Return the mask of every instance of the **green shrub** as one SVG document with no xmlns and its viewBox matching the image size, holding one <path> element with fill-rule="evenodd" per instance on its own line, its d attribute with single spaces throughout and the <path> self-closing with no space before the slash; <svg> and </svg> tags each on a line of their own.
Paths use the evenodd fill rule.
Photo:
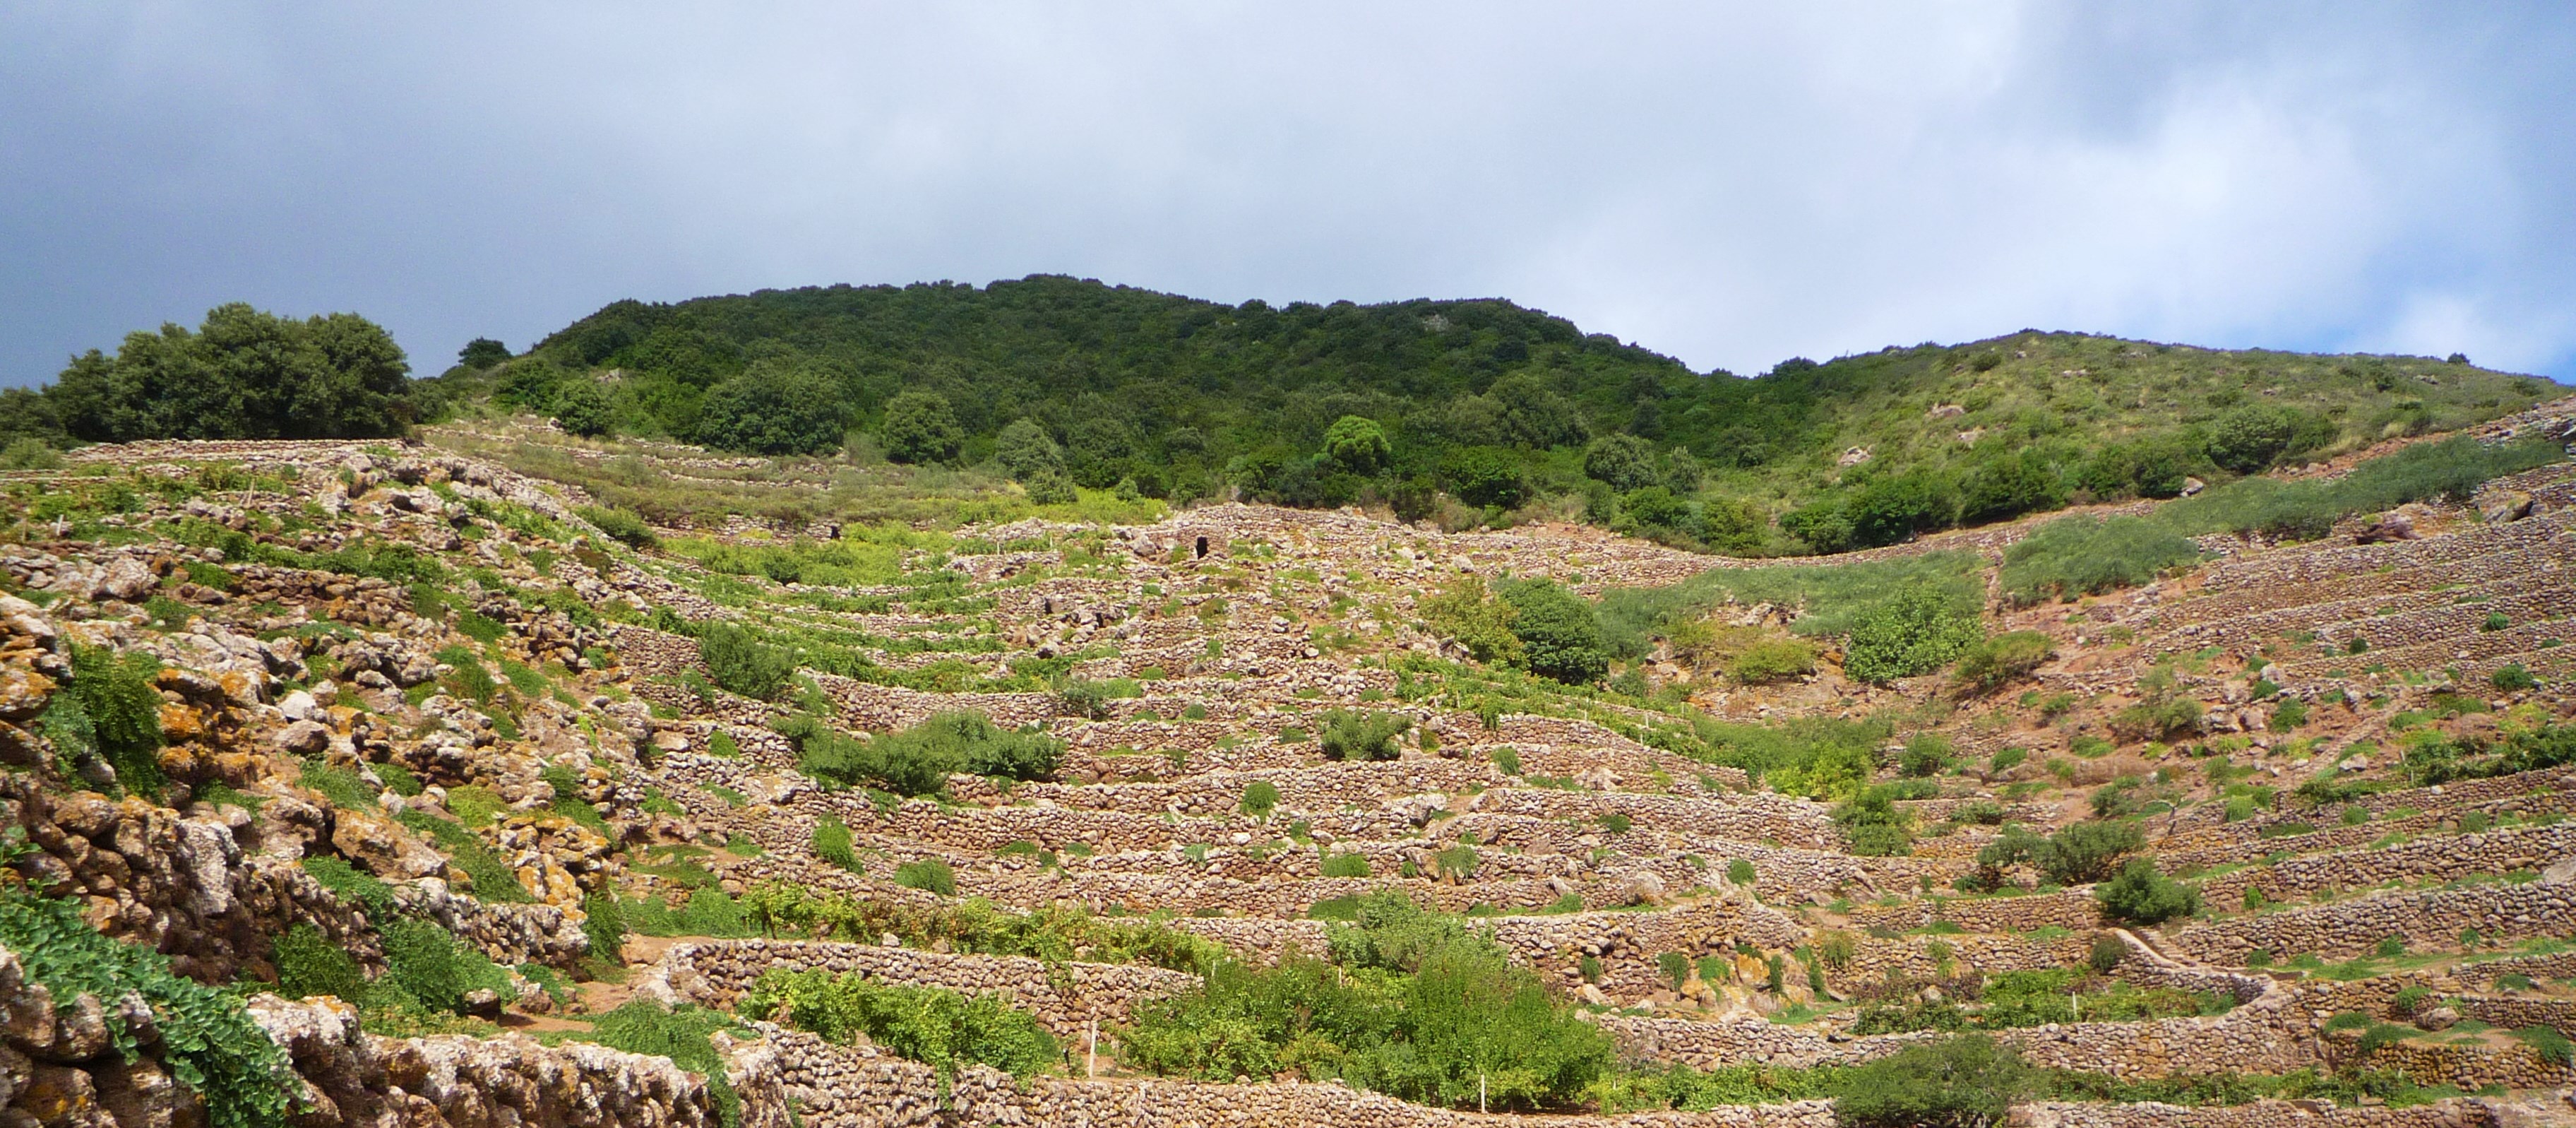
<svg viewBox="0 0 2576 1128">
<path fill-rule="evenodd" d="M 2272 714 L 2269 723 L 2271 729 L 2279 731 L 2290 731 L 2307 724 L 2307 706 L 2298 698 L 2283 698 Z"/>
<path fill-rule="evenodd" d="M 1417 607 L 1427 627 L 1462 644 L 1479 663 L 1519 664 L 1526 658 L 1525 646 L 1512 630 L 1519 613 L 1512 603 L 1489 596 L 1482 577 L 1468 574 L 1442 594 L 1422 600 Z"/>
<path fill-rule="evenodd" d="M 854 850 L 851 831 L 838 817 L 826 816 L 817 821 L 811 836 L 811 846 L 817 857 L 842 869 L 853 872 L 864 872 L 864 868 Z"/>
<path fill-rule="evenodd" d="M 932 892 L 944 896 L 954 896 L 956 891 L 954 870 L 945 860 L 937 858 L 926 858 L 900 864 L 895 869 L 895 882 L 900 886 Z"/>
<path fill-rule="evenodd" d="M 429 836 L 455 867 L 466 875 L 474 896 L 485 901 L 505 903 L 531 903 L 534 899 L 518 880 L 513 869 L 496 855 L 490 846 L 457 822 L 439 818 L 422 811 L 404 811 L 397 819 L 405 826 Z M 451 811 L 456 793 L 469 789 L 461 788 L 451 791 Z"/>
<path fill-rule="evenodd" d="M 718 685 L 737 694 L 764 701 L 774 698 L 790 682 L 796 667 L 794 656 L 786 649 L 761 643 L 751 631 L 730 622 L 711 622 L 699 634 L 701 660 L 710 678 Z"/>
<path fill-rule="evenodd" d="M 2114 917 L 2142 924 L 2156 924 L 2175 917 L 2196 913 L 2201 906 L 2198 888 L 2167 878 L 2152 860 L 2132 857 L 2117 875 L 2095 889 L 2095 899 Z"/>
<path fill-rule="evenodd" d="M 59 751 L 75 760 L 92 753 L 115 769 L 117 781 L 128 790 L 156 796 L 165 780 L 156 757 L 163 738 L 159 720 L 161 701 L 157 687 L 160 661 L 147 651 L 137 650 L 123 653 L 75 643 L 71 648 L 71 676 L 63 692 L 56 695 L 38 724 Z"/>
<path fill-rule="evenodd" d="M 1371 868 L 1365 856 L 1356 852 L 1345 852 L 1325 856 L 1320 863 L 1321 876 L 1327 878 L 1365 878 L 1371 876 Z"/>
<path fill-rule="evenodd" d="M 2512 1031 L 2510 1036 L 2528 1046 L 2545 1062 L 2564 1068 L 2576 1064 L 2576 1045 L 2557 1029 L 2544 1025 L 2531 1025 Z"/>
<path fill-rule="evenodd" d="M 308 998 L 327 995 L 353 1002 L 364 1001 L 367 982 L 361 969 L 342 947 L 329 941 L 313 924 L 298 923 L 276 939 L 273 949 L 280 993 L 287 998 Z"/>
<path fill-rule="evenodd" d="M 1276 785 L 1267 780 L 1255 780 L 1244 788 L 1239 805 L 1242 812 L 1256 818 L 1266 818 L 1277 808 L 1280 798 Z"/>
<path fill-rule="evenodd" d="M 669 1011 L 654 1003 L 636 1000 L 624 1004 L 595 1020 L 587 1039 L 598 1044 L 631 1053 L 665 1057 L 684 1070 L 704 1076 L 721 1124 L 728 1128 L 738 1128 L 740 1121 L 740 1098 L 727 1079 L 710 1037 L 713 1032 L 735 1028 L 733 1016 L 688 1005 Z"/>
<path fill-rule="evenodd" d="M 1658 955 L 1656 959 L 1659 970 L 1674 989 L 1679 990 L 1688 979 L 1692 970 L 1692 965 L 1688 956 L 1678 951 L 1667 951 Z"/>
<path fill-rule="evenodd" d="M 705 391 L 692 436 L 699 442 L 719 450 L 764 455 L 798 455 L 822 453 L 840 447 L 844 436 L 843 398 L 829 378 L 790 363 L 764 360 Z"/>
<path fill-rule="evenodd" d="M 0 469 L 13 470 L 45 470 L 58 469 L 65 463 L 60 453 L 40 438 L 22 437 L 8 443 L 5 449 L 0 449 Z"/>
<path fill-rule="evenodd" d="M 1934 586 L 1918 584 L 1899 592 L 1864 617 L 1852 629 L 1846 648 L 1845 671 L 1857 680 L 1876 684 L 1936 671 L 1982 637 L 1982 626 L 1974 615 L 1954 612 L 1947 597 Z"/>
<path fill-rule="evenodd" d="M 2539 681 L 2519 662 L 2498 668 L 2490 676 L 2490 684 L 2499 691 L 2510 692 L 2533 690 L 2539 688 Z"/>
<path fill-rule="evenodd" d="M 863 742 L 839 734 L 807 714 L 790 715 L 776 726 L 799 746 L 800 770 L 834 785 L 870 784 L 901 795 L 931 795 L 941 790 L 953 772 L 1036 781 L 1052 778 L 1061 760 L 1063 744 L 1052 736 L 1030 729 L 1011 731 L 999 729 L 982 713 L 961 711 L 933 715 L 913 727 Z"/>
<path fill-rule="evenodd" d="M 391 920 L 397 909 L 391 887 L 376 877 L 357 870 L 346 860 L 333 856 L 307 856 L 299 866 L 343 902 L 363 908 L 371 921 Z"/>
<path fill-rule="evenodd" d="M 1530 671 L 1569 684 L 1587 685 L 1599 681 L 1608 671 L 1609 659 L 1599 622 L 1591 605 L 1546 579 L 1502 584 L 1499 596 L 1516 610 L 1510 628 L 1524 648 L 1523 662 Z"/>
<path fill-rule="evenodd" d="M 1982 1034 L 1963 1034 L 1929 1044 L 1909 1046 L 1879 1060 L 1852 1068 L 1843 1077 L 1834 1099 L 1836 1122 L 1848 1128 L 1992 1128 L 2003 1123 L 2011 1106 L 2035 1091 L 2039 1078 L 2015 1051 Z"/>
<path fill-rule="evenodd" d="M 581 929 L 588 942 L 590 955 L 613 965 L 623 964 L 622 949 L 627 930 L 623 909 L 613 892 L 595 890 L 584 897 L 582 906 L 585 916 Z"/>
<path fill-rule="evenodd" d="M 508 997 L 510 982 L 507 972 L 477 951 L 460 944 L 452 933 L 432 922 L 405 917 L 378 923 L 388 969 L 371 994 L 397 1005 L 416 1004 L 423 1009 L 461 1015 L 466 1007 L 466 995 L 487 988 Z"/>
<path fill-rule="evenodd" d="M 1056 687 L 1054 695 L 1058 709 L 1064 715 L 1093 720 L 1104 719 L 1108 714 L 1109 702 L 1115 696 L 1109 683 L 1071 677 Z"/>
<path fill-rule="evenodd" d="M 1361 713 L 1336 709 L 1323 714 L 1320 747 L 1326 759 L 1337 761 L 1375 761 L 1394 760 L 1400 753 L 1395 739 L 1412 726 L 1409 719 L 1398 715 L 1377 712 Z"/>
<path fill-rule="evenodd" d="M 85 923 L 74 901 L 30 896 L 22 885 L 0 893 L 0 945 L 15 953 L 28 981 L 48 987 L 59 1015 L 68 1021 L 79 996 L 89 993 L 106 1002 L 137 994 L 150 1009 L 164 1068 L 183 1090 L 204 1097 L 206 1122 L 214 1128 L 260 1128 L 288 1122 L 299 1087 L 283 1050 L 248 1016 L 242 997 L 174 975 L 168 958 L 148 948 L 112 940 Z M 140 1054 L 139 1031 L 112 1002 L 105 1017 L 108 1046 L 130 1060 Z"/>
<path fill-rule="evenodd" d="M 2088 965 L 2095 973 L 2106 975 L 2113 971 L 2127 956 L 2127 946 L 2116 937 L 2107 932 L 2095 935 L 2088 957 Z"/>
<path fill-rule="evenodd" d="M 2043 663 L 2055 656 L 2053 641 L 2038 631 L 2014 631 L 1989 638 L 1966 647 L 1959 656 L 1954 673 L 1961 683 L 1980 692 L 1991 692 L 2011 682 L 2027 676 Z"/>
<path fill-rule="evenodd" d="M 1770 639 L 1753 643 L 1737 654 L 1729 667 L 1729 674 L 1743 684 L 1752 685 L 1768 684 L 1815 672 L 1817 650 L 1813 644 L 1797 639 Z"/>
<path fill-rule="evenodd" d="M 2071 601 L 2081 595 L 2098 594 L 2144 584 L 2164 572 L 2200 560 L 2201 549 L 2187 537 L 2143 518 L 2071 516 L 2047 522 L 2006 550 L 1998 584 L 2008 602 L 2025 607 L 2051 599 Z"/>
<path fill-rule="evenodd" d="M 984 1064 L 1024 1078 L 1044 1070 L 1058 1059 L 1058 1045 L 1033 1016 L 1011 1008 L 998 993 L 973 996 L 939 988 L 894 986 L 872 982 L 856 971 L 836 976 L 825 970 L 796 972 L 774 969 L 764 974 L 740 1004 L 741 1013 L 756 1019 L 773 1019 L 846 1046 L 863 1035 L 872 1043 L 898 1055 L 933 1066 L 945 1084 L 962 1065 Z"/>
<path fill-rule="evenodd" d="M 2126 820 L 2084 822 L 2072 824 L 2045 838 L 2018 826 L 2010 827 L 1979 851 L 1976 860 L 1981 870 L 1993 875 L 2012 865 L 2029 864 L 2038 870 L 2045 881 L 2063 886 L 2101 881 L 2115 874 L 2123 860 L 2144 847 L 2144 834 L 2135 822 Z"/>
<path fill-rule="evenodd" d="M 949 400 L 935 392 L 910 390 L 900 393 L 887 402 L 879 437 L 888 457 L 895 462 L 921 464 L 944 462 L 957 457 L 964 436 Z"/>
<path fill-rule="evenodd" d="M 354 771 L 309 760 L 300 765 L 298 781 L 300 785 L 323 795 L 334 807 L 345 810 L 375 811 L 378 791 Z"/>
<path fill-rule="evenodd" d="M 1893 806 L 1894 794 L 1891 789 L 1882 786 L 1869 788 L 1835 808 L 1833 817 L 1844 832 L 1854 854 L 1864 856 L 1904 856 L 1911 852 L 1911 819 Z"/>
<path fill-rule="evenodd" d="M 610 538 L 640 550 L 654 547 L 660 542 L 649 524 L 632 510 L 617 507 L 583 506 L 575 510 L 576 514 Z"/>
<path fill-rule="evenodd" d="M 1271 966 L 1219 965 L 1195 991 L 1139 1005 L 1133 1024 L 1118 1032 L 1123 1060 L 1147 1072 L 1220 1080 L 1293 1072 L 1314 1081 L 1331 1078 L 1414 1102 L 1511 1110 L 1566 1107 L 1612 1066 L 1612 1045 L 1605 1035 L 1550 998 L 1536 974 L 1512 965 L 1493 942 L 1458 919 L 1420 909 L 1399 896 L 1380 894 L 1352 906 L 1357 923 L 1330 928 L 1331 962 L 1292 957 Z"/>
<path fill-rule="evenodd" d="M 1730 860 L 1726 873 L 1730 883 L 1741 886 L 1752 886 L 1756 879 L 1755 868 L 1749 860 L 1741 858 Z"/>
<path fill-rule="evenodd" d="M 1921 732 L 1910 738 L 1899 759 L 1900 773 L 1907 777 L 1921 778 L 1936 775 L 1948 767 L 1955 747 L 1947 737 L 1931 732 Z"/>
<path fill-rule="evenodd" d="M 1459 881 L 1471 880 L 1481 864 L 1481 855 L 1471 846 L 1462 843 L 1434 852 L 1434 866 L 1437 876 Z"/>
</svg>

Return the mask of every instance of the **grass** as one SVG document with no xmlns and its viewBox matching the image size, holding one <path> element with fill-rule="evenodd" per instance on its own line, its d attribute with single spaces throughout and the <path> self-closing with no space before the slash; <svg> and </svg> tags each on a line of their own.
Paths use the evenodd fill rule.
<svg viewBox="0 0 2576 1128">
<path fill-rule="evenodd" d="M 2026 607 L 2052 598 L 2071 601 L 2080 595 L 2095 594 L 2142 584 L 2167 570 L 2197 561 L 2203 555 L 2193 542 L 2144 518 L 2071 516 L 2050 521 L 2007 549 L 1999 583 L 2009 601 Z"/>
<path fill-rule="evenodd" d="M 2416 445 L 2362 463 L 2347 475 L 2330 481 L 2245 478 L 2160 508 L 2149 520 L 2176 534 L 2264 532 L 2303 540 L 2321 536 L 2338 520 L 2437 497 L 2465 500 L 2479 485 L 2494 478 L 2546 465 L 2565 457 L 2562 448 L 2542 439 L 2487 446 L 2466 435 Z"/>
<path fill-rule="evenodd" d="M 1843 635 L 1893 593 L 1922 582 L 1936 587 L 1958 613 L 1975 614 L 1982 607 L 1982 589 L 1976 578 L 1983 565 L 1973 553 L 1942 551 L 1889 560 L 1833 565 L 1795 565 L 1712 569 L 1665 588 L 1612 588 L 1601 596 L 1599 611 L 1605 642 L 1618 656 L 1632 658 L 1646 654 L 1653 639 L 1722 605 L 1767 603 L 1800 608 L 1800 615 L 1789 629 L 1804 636 Z"/>
</svg>

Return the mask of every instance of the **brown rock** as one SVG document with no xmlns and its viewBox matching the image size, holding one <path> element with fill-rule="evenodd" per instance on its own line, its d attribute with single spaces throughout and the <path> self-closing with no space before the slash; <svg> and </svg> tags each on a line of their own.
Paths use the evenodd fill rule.
<svg viewBox="0 0 2576 1128">
<path fill-rule="evenodd" d="M 317 755 L 328 748 L 331 732 L 327 727 L 314 720 L 295 721 L 278 733 L 274 741 L 282 751 L 301 756 Z"/>
<path fill-rule="evenodd" d="M 447 865 L 440 855 L 393 821 L 367 811 L 338 811 L 331 837 L 333 847 L 368 871 L 382 878 L 402 880 L 441 875 Z"/>
</svg>

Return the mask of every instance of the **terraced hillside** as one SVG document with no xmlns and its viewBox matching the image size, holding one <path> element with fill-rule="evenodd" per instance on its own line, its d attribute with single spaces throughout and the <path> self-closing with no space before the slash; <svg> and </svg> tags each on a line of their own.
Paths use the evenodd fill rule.
<svg viewBox="0 0 2576 1128">
<path fill-rule="evenodd" d="M 688 448 L 631 444 L 602 456 L 621 478 L 752 497 L 772 520 L 658 530 L 535 468 L 589 457 L 541 431 L 433 431 L 423 443 L 144 443 L 86 448 L 59 468 L 0 474 L 12 518 L 0 551 L 0 847 L 1 1103 L 11 1124 L 1395 1124 L 1878 1125 L 2013 1112 L 2030 1125 L 2521 1124 L 2569 1118 L 2576 1029 L 2576 669 L 2576 465 L 2559 458 L 2347 517 L 2210 534 L 2150 501 L 2088 511 L 2162 536 L 2158 567 L 2026 606 L 2009 584 L 2038 519 L 1791 564 L 1713 558 L 1570 526 L 1449 534 L 1346 512 L 1137 501 L 955 528 L 808 524 L 781 500 L 837 488 Z M 2482 426 L 2479 451 L 2567 442 L 2576 400 Z M 2362 478 L 2405 439 L 2320 472 Z M 1538 675 L 1597 661 L 1598 680 Z"/>
</svg>

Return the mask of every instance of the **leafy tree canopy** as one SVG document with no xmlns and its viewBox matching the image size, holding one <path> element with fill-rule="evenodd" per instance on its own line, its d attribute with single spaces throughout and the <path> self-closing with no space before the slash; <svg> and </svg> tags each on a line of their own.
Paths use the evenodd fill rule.
<svg viewBox="0 0 2576 1128">
<path fill-rule="evenodd" d="M 334 313 L 296 321 L 233 302 L 211 310 L 198 331 L 167 323 L 156 333 L 130 333 L 112 358 L 95 349 L 76 358 L 45 393 L 62 428 L 75 438 L 94 441 L 160 439 L 362 438 L 400 435 L 414 419 L 408 361 L 385 330 L 357 314 Z"/>
</svg>

